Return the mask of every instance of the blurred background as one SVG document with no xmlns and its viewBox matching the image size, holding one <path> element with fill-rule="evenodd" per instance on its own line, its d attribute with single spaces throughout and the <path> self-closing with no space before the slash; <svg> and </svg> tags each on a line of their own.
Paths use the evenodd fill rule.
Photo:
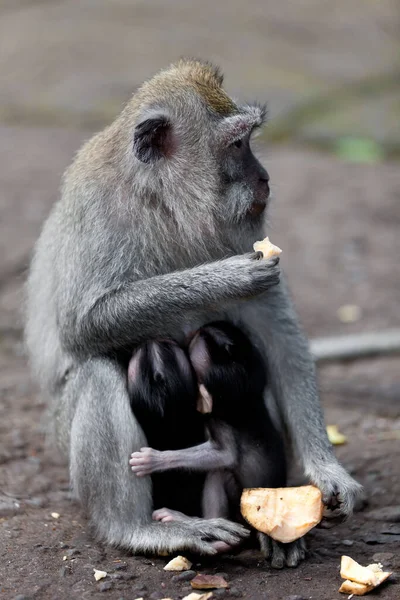
<svg viewBox="0 0 400 600">
<path fill-rule="evenodd" d="M 265 132 L 256 145 L 270 173 L 274 197 L 270 215 L 272 241 L 284 249 L 282 260 L 302 322 L 309 336 L 382 331 L 400 326 L 400 34 L 400 5 L 398 0 L 279 0 L 215 1 L 163 0 L 0 0 L 0 468 L 0 492 L 7 490 L 0 503 L 0 520 L 3 515 L 6 525 L 20 514 L 12 498 L 20 494 L 36 499 L 38 513 L 67 486 L 67 473 L 44 458 L 42 432 L 38 424 L 45 406 L 32 385 L 21 347 L 21 320 L 22 286 L 34 242 L 58 192 L 60 177 L 83 141 L 110 122 L 142 81 L 183 54 L 208 59 L 222 67 L 228 92 L 241 100 L 268 101 L 270 120 Z M 323 365 L 318 374 L 328 421 L 339 425 L 348 438 L 347 446 L 338 449 L 339 456 L 364 484 L 376 505 L 398 503 L 400 488 L 397 464 L 400 452 L 400 381 L 398 356 Z"/>
</svg>

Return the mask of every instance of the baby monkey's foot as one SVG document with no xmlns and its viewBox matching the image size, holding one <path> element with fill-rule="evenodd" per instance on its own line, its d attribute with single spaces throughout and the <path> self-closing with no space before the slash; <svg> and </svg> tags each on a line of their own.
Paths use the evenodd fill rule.
<svg viewBox="0 0 400 600">
<path fill-rule="evenodd" d="M 153 520 L 164 522 L 183 521 L 190 521 L 191 518 L 180 512 L 166 508 L 162 508 L 154 511 L 152 515 Z"/>
</svg>

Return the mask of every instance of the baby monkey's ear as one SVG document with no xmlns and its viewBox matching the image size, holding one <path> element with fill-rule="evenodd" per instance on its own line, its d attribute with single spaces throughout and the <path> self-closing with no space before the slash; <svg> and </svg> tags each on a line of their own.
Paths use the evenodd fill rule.
<svg viewBox="0 0 400 600">
<path fill-rule="evenodd" d="M 203 414 L 208 414 L 212 412 L 213 400 L 211 395 L 203 384 L 199 384 L 199 393 L 197 403 L 197 411 Z"/>
<path fill-rule="evenodd" d="M 167 158 L 173 154 L 173 138 L 172 125 L 170 120 L 166 114 L 160 112 L 144 116 L 138 123 L 135 128 L 133 146 L 134 153 L 137 159 L 144 163 L 149 164 L 157 161 L 163 158 Z"/>
</svg>

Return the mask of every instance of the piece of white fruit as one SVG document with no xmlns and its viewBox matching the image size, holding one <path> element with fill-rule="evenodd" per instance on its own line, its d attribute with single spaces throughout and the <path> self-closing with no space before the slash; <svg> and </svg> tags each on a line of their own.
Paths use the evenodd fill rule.
<svg viewBox="0 0 400 600">
<path fill-rule="evenodd" d="M 350 557 L 345 555 L 341 557 L 341 564 L 340 575 L 343 579 L 347 579 L 359 583 L 369 585 L 374 585 L 376 581 L 377 577 L 375 570 L 370 569 L 366 567 L 363 567 L 355 561 Z"/>
<path fill-rule="evenodd" d="M 211 592 L 201 593 L 197 593 L 193 592 L 183 598 L 182 600 L 208 600 L 213 597 L 213 593 Z"/>
<path fill-rule="evenodd" d="M 169 571 L 181 571 L 190 570 L 192 564 L 189 560 L 182 556 L 177 556 L 169 562 L 164 566 L 164 570 Z"/>
<path fill-rule="evenodd" d="M 94 571 L 94 577 L 96 581 L 98 581 L 106 577 L 107 577 L 107 572 L 99 570 L 93 569 Z"/>
<path fill-rule="evenodd" d="M 380 585 L 393 573 L 389 572 L 384 572 L 381 564 L 377 563 L 371 564 L 366 567 L 363 567 L 358 563 L 349 557 L 345 555 L 341 557 L 341 567 L 340 574 L 342 578 L 347 579 L 342 584 L 338 591 L 342 593 L 346 593 L 353 594 L 357 596 L 361 596 L 366 594 Z"/>
<path fill-rule="evenodd" d="M 324 506 L 322 502 L 322 495 L 319 489 L 313 486 L 300 486 L 302 487 L 274 488 L 257 488 L 244 490 L 241 499 L 241 511 L 246 521 L 256 529 L 283 543 L 289 543 L 303 536 L 322 520 Z"/>
<path fill-rule="evenodd" d="M 274 256 L 278 256 L 282 253 L 281 249 L 271 243 L 268 237 L 267 237 L 261 241 L 258 241 L 253 244 L 253 248 L 255 252 L 261 252 L 263 255 L 263 259 L 268 259 Z"/>
</svg>

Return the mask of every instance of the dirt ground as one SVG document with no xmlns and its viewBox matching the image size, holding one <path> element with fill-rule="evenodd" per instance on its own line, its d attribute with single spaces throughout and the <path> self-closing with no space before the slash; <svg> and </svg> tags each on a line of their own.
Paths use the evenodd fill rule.
<svg viewBox="0 0 400 600">
<path fill-rule="evenodd" d="M 45 448 L 43 430 L 43 402 L 31 383 L 21 346 L 17 314 L 24 275 L 17 272 L 2 279 L 2 325 L 0 343 L 0 436 L 0 598 L 68 599 L 108 597 L 114 599 L 182 597 L 191 591 L 188 581 L 177 581 L 162 569 L 167 559 L 134 557 L 124 552 L 101 546 L 94 541 L 78 506 L 69 499 L 67 468 L 52 451 Z M 271 215 L 272 236 L 285 250 L 283 261 L 304 326 L 310 335 L 379 329 L 399 325 L 399 297 L 398 244 L 400 174 L 396 163 L 369 166 L 351 165 L 317 154 L 289 148 L 277 151 L 267 163 L 276 186 Z M 400 381 L 398 356 L 329 365 L 319 368 L 320 386 L 328 423 L 337 423 L 349 442 L 336 450 L 339 457 L 366 489 L 370 505 L 348 522 L 332 530 L 314 530 L 309 537 L 310 556 L 297 570 L 271 571 L 256 550 L 210 560 L 194 558 L 194 570 L 204 573 L 225 573 L 231 587 L 221 596 L 249 598 L 310 598 L 328 600 L 338 598 L 340 556 L 347 553 L 365 565 L 376 559 L 395 572 L 400 570 L 400 475 Z M 10 165 L 2 184 L 10 183 L 11 166 L 22 148 L 29 152 L 30 144 L 35 144 L 36 156 L 50 155 L 49 144 L 62 149 L 40 173 L 52 189 L 51 178 L 79 142 L 79 137 L 57 132 L 41 138 L 35 131 L 14 134 L 3 155 Z M 19 235 L 29 247 L 38 225 L 30 222 L 32 211 L 24 199 L 24 212 L 19 213 Z M 335 311 L 346 302 L 360 305 L 362 318 L 354 324 L 340 324 Z M 385 599 L 400 598 L 398 581 L 395 576 L 376 594 Z M 10 203 L 1 227 L 11 235 L 16 204 Z M 93 569 L 107 570 L 108 578 L 95 583 Z M 4 130 L 0 145 L 5 144 L 10 131 Z M 13 184 L 24 188 L 24 180 Z M 50 514 L 59 513 L 57 520 Z"/>
<path fill-rule="evenodd" d="M 79 507 L 70 499 L 67 467 L 45 442 L 44 403 L 30 378 L 21 342 L 22 289 L 30 254 L 41 225 L 57 195 L 61 174 L 82 142 L 111 119 L 142 79 L 180 55 L 203 56 L 222 65 L 229 91 L 241 99 L 269 99 L 272 138 L 282 145 L 259 147 L 271 176 L 274 198 L 270 210 L 271 239 L 284 249 L 282 260 L 304 328 L 310 337 L 400 328 L 400 172 L 398 163 L 383 159 L 373 164 L 354 164 L 303 147 L 299 142 L 327 135 L 335 143 L 345 135 L 365 136 L 382 142 L 383 149 L 399 147 L 399 6 L 397 0 L 336 0 L 233 1 L 229 3 L 171 1 L 110 0 L 3 0 L 0 4 L 0 576 L 0 600 L 54 600 L 107 598 L 114 600 L 181 598 L 191 592 L 190 582 L 162 571 L 166 558 L 139 557 L 97 544 Z M 309 557 L 298 569 L 270 570 L 256 550 L 245 550 L 234 555 L 208 559 L 193 557 L 193 570 L 203 573 L 224 573 L 230 589 L 213 593 L 215 598 L 338 600 L 340 556 L 346 553 L 364 565 L 377 560 L 394 573 L 389 582 L 369 596 L 390 600 L 400 599 L 400 365 L 398 356 L 329 364 L 318 366 L 320 390 L 327 423 L 337 424 L 349 441 L 337 449 L 338 457 L 365 487 L 369 505 L 349 521 L 330 531 L 315 529 L 309 536 Z M 360 318 L 351 324 L 340 323 L 336 310 L 347 303 L 360 306 Z M 96 583 L 92 569 L 106 570 L 108 577 Z M 320 102 L 333 89 L 335 102 Z M 311 110 L 295 111 L 310 100 Z"/>
</svg>

